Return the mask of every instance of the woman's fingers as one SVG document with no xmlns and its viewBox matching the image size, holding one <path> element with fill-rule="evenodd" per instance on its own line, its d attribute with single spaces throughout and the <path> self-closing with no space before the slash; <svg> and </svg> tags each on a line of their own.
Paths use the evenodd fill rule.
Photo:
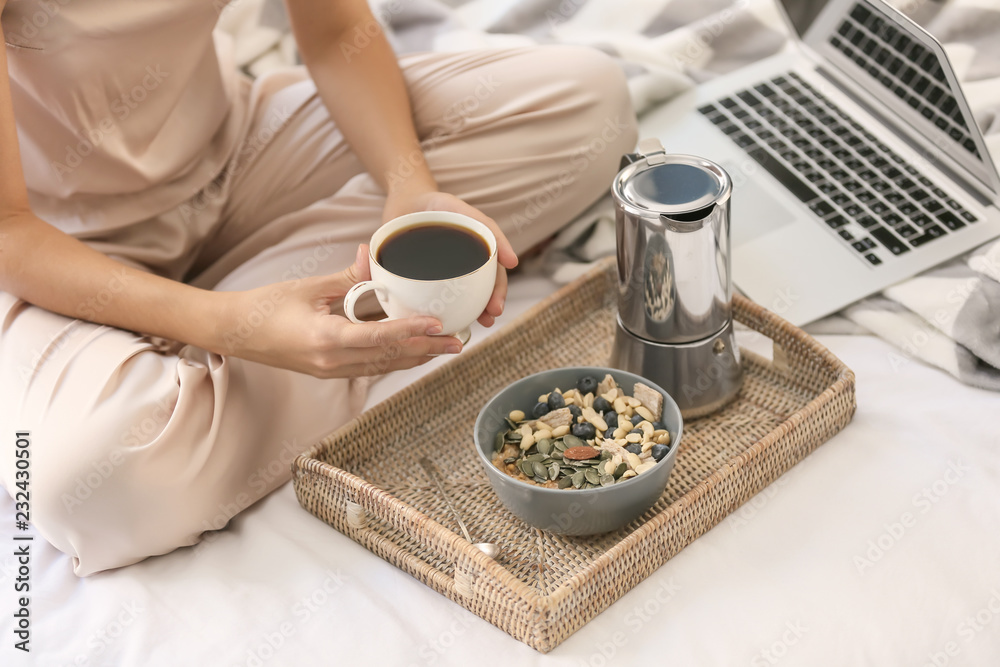
<svg viewBox="0 0 1000 667">
<path fill-rule="evenodd" d="M 450 336 L 419 336 L 378 346 L 349 349 L 341 349 L 334 352 L 333 361 L 342 359 L 343 363 L 333 363 L 328 366 L 331 377 L 344 377 L 381 375 L 391 371 L 415 367 L 439 355 L 455 354 L 461 351 L 462 345 L 458 339 Z"/>
<path fill-rule="evenodd" d="M 336 323 L 338 330 L 332 342 L 337 348 L 371 348 L 384 346 L 410 338 L 433 335 L 441 333 L 441 322 L 433 317 L 416 317 L 354 324 L 339 316 L 330 316 L 339 319 Z"/>
<path fill-rule="evenodd" d="M 320 296 L 326 299 L 342 298 L 356 283 L 371 279 L 369 259 L 369 246 L 365 244 L 360 244 L 357 250 L 354 263 L 349 267 L 339 272 L 315 278 L 320 291 Z"/>
<path fill-rule="evenodd" d="M 498 261 L 501 265 L 509 269 L 516 267 L 518 263 L 518 258 L 506 236 L 494 220 L 482 212 L 478 209 L 458 198 L 452 198 L 457 204 L 454 208 L 454 212 L 460 213 L 474 218 L 486 224 L 491 230 L 497 239 Z"/>
<path fill-rule="evenodd" d="M 507 295 L 508 282 L 506 269 L 502 266 L 498 266 L 496 282 L 492 295 L 484 311 L 477 320 L 482 325 L 488 327 L 492 326 L 495 322 L 496 318 L 500 316 L 503 312 Z"/>
<path fill-rule="evenodd" d="M 509 241 L 506 236 L 497 224 L 491 219 L 480 213 L 479 219 L 491 229 L 497 240 L 498 248 L 498 262 L 503 268 L 512 269 L 516 267 L 518 263 L 518 258 Z"/>
<path fill-rule="evenodd" d="M 456 354 L 462 350 L 462 344 L 458 339 L 450 336 L 420 336 L 375 347 L 366 347 L 343 350 L 341 355 L 345 363 L 369 363 L 385 365 L 398 359 L 438 355 Z"/>
</svg>

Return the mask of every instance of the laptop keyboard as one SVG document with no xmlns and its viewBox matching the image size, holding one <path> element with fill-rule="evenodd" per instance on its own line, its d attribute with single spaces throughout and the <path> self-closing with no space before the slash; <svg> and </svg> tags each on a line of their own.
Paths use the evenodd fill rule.
<svg viewBox="0 0 1000 667">
<path fill-rule="evenodd" d="M 979 159 L 982 159 L 957 101 L 950 91 L 945 74 L 936 55 L 925 46 L 878 14 L 857 3 L 840 24 L 836 33 L 830 37 L 830 43 L 871 77 L 931 122 L 952 140 Z"/>
<path fill-rule="evenodd" d="M 698 109 L 811 210 L 874 267 L 978 221 L 977 217 L 850 117 L 794 72 L 751 87 Z M 858 223 L 853 234 L 849 228 L 851 222 Z"/>
</svg>

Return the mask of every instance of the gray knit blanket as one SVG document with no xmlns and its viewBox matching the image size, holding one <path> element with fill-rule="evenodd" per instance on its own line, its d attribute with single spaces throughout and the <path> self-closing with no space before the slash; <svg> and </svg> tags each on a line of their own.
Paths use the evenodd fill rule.
<svg viewBox="0 0 1000 667">
<path fill-rule="evenodd" d="M 774 53 L 786 46 L 787 34 L 772 0 L 372 0 L 372 6 L 397 52 L 443 51 L 541 43 L 587 44 L 616 57 L 626 74 L 641 126 L 643 113 L 695 85 Z M 971 385 L 1000 391 L 1000 241 L 993 241 L 963 256 L 849 306 L 839 314 L 806 327 L 813 333 L 873 333 L 893 343 L 899 352 L 886 361 L 897 369 L 917 360 L 935 365 Z M 1000 0 L 897 0 L 892 2 L 944 42 L 995 159 L 1000 157 Z M 251 75 L 296 62 L 295 49 L 280 0 L 236 0 L 221 13 L 220 28 L 234 36 L 240 65 Z M 573 279 L 601 257 L 614 252 L 613 213 L 607 196 L 562 232 L 546 258 L 553 276 L 559 283 Z"/>
</svg>

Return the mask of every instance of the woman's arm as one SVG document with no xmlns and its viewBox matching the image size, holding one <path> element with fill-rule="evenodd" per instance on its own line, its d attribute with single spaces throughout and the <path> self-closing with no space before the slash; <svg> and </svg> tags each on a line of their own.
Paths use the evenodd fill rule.
<svg viewBox="0 0 1000 667">
<path fill-rule="evenodd" d="M 435 318 L 414 318 L 383 323 L 352 324 L 342 317 L 331 315 L 329 305 L 358 280 L 368 277 L 367 254 L 359 251 L 355 266 L 337 274 L 278 284 L 244 292 L 215 292 L 199 289 L 128 267 L 105 256 L 35 216 L 30 208 L 21 164 L 10 90 L 5 47 L 0 49 L 0 290 L 57 313 L 192 344 L 222 354 L 229 354 L 322 377 L 369 375 L 417 365 L 459 343 L 453 338 L 426 336 L 441 330 Z M 249 314 L 266 301 L 274 314 L 250 332 L 245 325 Z M 398 341 L 402 344 L 388 352 L 386 345 Z"/>
<path fill-rule="evenodd" d="M 21 163 L 10 92 L 6 51 L 4 47 L 0 52 L 0 289 L 55 312 L 73 317 L 83 317 L 89 311 L 96 311 L 95 321 L 127 329 L 146 332 L 211 348 L 216 347 L 212 332 L 203 323 L 212 320 L 220 305 L 220 295 L 181 284 L 124 266 L 60 231 L 33 215 L 30 208 Z M 0 0 L 0 12 L 6 2 Z"/>
<path fill-rule="evenodd" d="M 448 194 L 441 193 L 427 165 L 414 127 L 410 100 L 396 58 L 366 0 L 285 0 L 301 55 L 332 118 L 367 170 L 387 194 L 386 219 L 417 210 L 451 210 L 477 218 L 491 227 L 498 239 L 499 270 L 496 290 L 480 322 L 489 326 L 502 313 L 507 283 L 503 267 L 512 268 L 517 265 L 517 257 L 505 236 L 492 219 L 468 204 Z"/>
</svg>

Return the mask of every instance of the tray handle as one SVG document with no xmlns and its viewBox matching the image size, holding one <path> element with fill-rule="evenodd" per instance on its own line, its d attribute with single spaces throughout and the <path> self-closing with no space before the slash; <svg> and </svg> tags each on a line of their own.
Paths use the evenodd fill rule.
<svg viewBox="0 0 1000 667">
<path fill-rule="evenodd" d="M 478 579 L 488 573 L 492 578 L 511 579 L 504 584 L 515 589 L 524 586 L 473 545 L 427 516 L 359 477 L 321 461 L 300 455 L 293 464 L 296 475 L 318 477 L 321 485 L 334 497 L 334 505 L 340 502 L 344 510 L 343 522 L 338 522 L 334 516 L 321 517 L 334 524 L 341 523 L 340 529 L 354 540 L 428 584 L 443 594 L 471 598 L 476 597 Z M 373 520 L 378 520 L 404 531 L 416 542 L 424 545 L 431 553 L 454 564 L 453 576 L 449 576 L 430 563 L 401 547 L 372 527 Z"/>
</svg>

